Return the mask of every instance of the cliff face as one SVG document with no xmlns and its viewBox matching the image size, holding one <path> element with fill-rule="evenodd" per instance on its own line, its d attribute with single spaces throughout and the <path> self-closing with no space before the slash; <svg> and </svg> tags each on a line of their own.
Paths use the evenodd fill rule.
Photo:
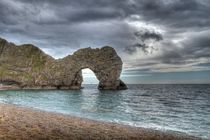
<svg viewBox="0 0 210 140">
<path fill-rule="evenodd" d="M 95 74 L 99 82 L 98 89 L 127 89 L 126 85 L 119 79 L 122 69 L 122 61 L 113 48 L 107 46 L 100 49 L 85 48 L 77 51 L 72 55 L 70 55 L 62 59 L 55 59 L 45 53 L 35 46 L 28 44 L 17 46 L 15 44 L 7 42 L 6 40 L 0 38 L 0 82 L 6 85 L 12 85 L 18 88 L 24 88 L 35 89 L 33 88 L 41 89 L 80 89 L 83 79 L 81 70 L 85 68 L 91 69 Z"/>
</svg>

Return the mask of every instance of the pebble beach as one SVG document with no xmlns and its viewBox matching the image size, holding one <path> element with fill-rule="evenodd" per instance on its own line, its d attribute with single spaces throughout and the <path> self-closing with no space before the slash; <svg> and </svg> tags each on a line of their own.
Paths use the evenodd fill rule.
<svg viewBox="0 0 210 140">
<path fill-rule="evenodd" d="M 59 114 L 50 112 L 46 112 L 38 110 L 32 108 L 28 108 L 7 104 L 0 104 L 0 139 L 3 140 L 18 140 L 16 139 L 25 140 L 31 139 L 38 140 L 55 140 L 60 139 L 64 140 L 91 139 L 91 140 L 104 139 L 108 140 L 111 139 L 129 139 L 154 140 L 184 140 L 182 139 L 189 140 L 194 140 L 201 139 L 194 137 L 190 136 L 181 133 L 165 132 L 150 129 L 135 127 L 128 126 L 114 123 L 110 123 L 97 121 L 75 117 L 68 115 Z"/>
</svg>

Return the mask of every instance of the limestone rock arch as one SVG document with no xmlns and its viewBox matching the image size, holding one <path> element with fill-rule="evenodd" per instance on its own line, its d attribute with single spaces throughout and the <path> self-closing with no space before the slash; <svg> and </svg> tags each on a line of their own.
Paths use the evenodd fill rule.
<svg viewBox="0 0 210 140">
<path fill-rule="evenodd" d="M 120 76 L 122 69 L 122 61 L 120 57 L 118 56 L 116 52 L 112 47 L 107 46 L 100 49 L 95 49 L 89 48 L 81 49 L 75 52 L 72 57 L 78 64 L 76 68 L 78 73 L 81 74 L 81 70 L 87 68 L 91 69 L 92 70 L 99 81 L 98 89 L 125 89 L 126 87 L 126 85 L 120 80 Z M 69 57 L 65 58 L 63 59 L 69 59 L 67 58 Z"/>
<path fill-rule="evenodd" d="M 0 39 L 0 82 L 5 83 L 13 81 L 13 85 L 17 88 L 40 88 L 47 89 L 45 88 L 64 89 L 80 89 L 83 79 L 81 70 L 85 68 L 91 69 L 95 74 L 99 82 L 98 89 L 127 89 L 127 86 L 120 80 L 120 76 L 122 69 L 122 61 L 113 48 L 108 46 L 102 47 L 101 49 L 97 48 L 96 49 L 88 48 L 81 49 L 77 51 L 72 55 L 67 56 L 62 59 L 55 59 L 50 56 L 46 54 L 37 47 L 30 44 L 26 44 L 18 46 L 3 39 Z"/>
</svg>

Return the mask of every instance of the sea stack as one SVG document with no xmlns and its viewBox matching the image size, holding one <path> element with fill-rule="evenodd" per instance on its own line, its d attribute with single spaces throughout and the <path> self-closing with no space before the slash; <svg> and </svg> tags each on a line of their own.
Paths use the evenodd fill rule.
<svg viewBox="0 0 210 140">
<path fill-rule="evenodd" d="M 67 56 L 62 59 L 56 59 L 46 54 L 41 50 L 37 47 L 31 44 L 26 44 L 18 46 L 5 40 L 0 38 L 0 82 L 5 85 L 10 86 L 14 88 L 21 89 L 80 89 L 83 79 L 81 70 L 85 68 L 91 69 L 95 74 L 99 82 L 98 89 L 112 89 L 116 90 L 127 89 L 127 87 L 121 79 L 120 81 L 120 76 L 122 69 L 122 61 L 113 48 L 109 46 L 104 47 L 95 49 L 89 48 L 80 49 L 73 54 Z"/>
</svg>

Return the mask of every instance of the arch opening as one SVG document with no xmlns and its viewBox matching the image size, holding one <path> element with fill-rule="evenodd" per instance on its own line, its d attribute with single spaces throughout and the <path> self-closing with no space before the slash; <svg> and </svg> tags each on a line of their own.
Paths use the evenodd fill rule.
<svg viewBox="0 0 210 140">
<path fill-rule="evenodd" d="M 97 78 L 95 74 L 91 69 L 87 68 L 84 68 L 80 71 L 82 71 L 83 82 L 82 83 L 82 87 L 87 87 L 87 85 L 98 85 L 99 84 L 99 80 Z"/>
</svg>

